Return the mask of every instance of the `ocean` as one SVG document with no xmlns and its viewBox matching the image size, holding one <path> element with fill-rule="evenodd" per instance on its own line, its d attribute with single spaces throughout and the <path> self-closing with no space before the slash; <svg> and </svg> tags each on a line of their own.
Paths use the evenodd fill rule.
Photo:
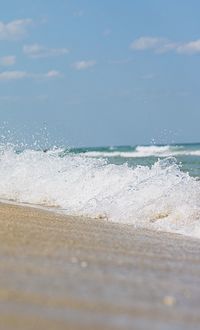
<svg viewBox="0 0 200 330">
<path fill-rule="evenodd" d="M 34 148 L 24 148 L 2 143 L 0 147 L 0 199 L 20 203 L 25 203 L 48 207 L 65 214 L 79 216 L 86 216 L 129 225 L 159 231 L 171 232 L 200 238 L 200 143 L 190 144 L 127 146 L 84 148 L 55 147 L 48 149 Z"/>
</svg>

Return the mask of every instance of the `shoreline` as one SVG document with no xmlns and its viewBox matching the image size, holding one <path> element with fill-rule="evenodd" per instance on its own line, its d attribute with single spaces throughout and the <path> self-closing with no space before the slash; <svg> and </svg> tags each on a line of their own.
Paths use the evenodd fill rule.
<svg viewBox="0 0 200 330">
<path fill-rule="evenodd" d="M 163 329 L 198 329 L 200 322 L 199 310 L 200 300 L 200 243 L 199 239 L 169 233 L 155 232 L 143 229 L 135 229 L 129 225 L 113 223 L 101 220 L 69 216 L 35 207 L 10 203 L 0 203 L 0 328 L 5 329 L 81 329 Z"/>
<path fill-rule="evenodd" d="M 21 202 L 17 202 L 12 200 L 0 199 L 0 205 L 8 205 L 25 208 L 37 210 L 42 212 L 46 212 L 55 216 L 60 216 L 66 218 L 66 219 L 71 218 L 80 220 L 82 219 L 86 219 L 89 221 L 108 223 L 112 224 L 116 226 L 116 225 L 122 228 L 131 228 L 135 231 L 148 231 L 153 233 L 162 234 L 166 234 L 171 235 L 175 237 L 179 236 L 184 238 L 189 239 L 199 240 L 200 243 L 200 237 L 196 235 L 183 232 L 176 230 L 169 230 L 161 228 L 156 228 L 148 226 L 143 226 L 135 225 L 129 222 L 122 222 L 111 220 L 105 216 L 94 217 L 87 215 L 78 215 L 68 214 L 64 212 L 67 210 L 53 206 L 48 206 L 40 204 L 36 204 Z"/>
</svg>

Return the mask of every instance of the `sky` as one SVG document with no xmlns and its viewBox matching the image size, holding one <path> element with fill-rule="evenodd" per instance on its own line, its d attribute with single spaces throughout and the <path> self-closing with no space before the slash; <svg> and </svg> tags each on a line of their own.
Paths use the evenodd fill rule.
<svg viewBox="0 0 200 330">
<path fill-rule="evenodd" d="M 0 131 L 6 127 L 16 136 L 36 135 L 45 130 L 51 143 L 61 143 L 73 146 L 129 145 L 158 143 L 199 142 L 200 104 L 200 22 L 199 18 L 200 0 L 170 0 L 166 1 L 156 0 L 45 0 L 0 0 L 1 7 L 0 20 Z"/>
</svg>

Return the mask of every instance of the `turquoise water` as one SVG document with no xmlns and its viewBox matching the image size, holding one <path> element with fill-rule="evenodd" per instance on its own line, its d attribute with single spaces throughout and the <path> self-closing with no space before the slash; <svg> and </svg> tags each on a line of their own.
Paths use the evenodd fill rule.
<svg viewBox="0 0 200 330">
<path fill-rule="evenodd" d="M 150 166 L 154 164 L 158 159 L 162 159 L 166 157 L 175 157 L 182 170 L 185 172 L 189 172 L 190 176 L 200 177 L 200 143 L 186 144 L 159 145 L 133 146 L 125 146 L 105 147 L 101 147 L 75 148 L 67 149 L 67 153 L 69 152 L 75 154 L 82 154 L 88 157 L 103 158 L 107 159 L 109 163 L 119 165 L 126 163 L 131 167 L 135 167 L 138 165 L 146 166 L 144 165 Z"/>
</svg>

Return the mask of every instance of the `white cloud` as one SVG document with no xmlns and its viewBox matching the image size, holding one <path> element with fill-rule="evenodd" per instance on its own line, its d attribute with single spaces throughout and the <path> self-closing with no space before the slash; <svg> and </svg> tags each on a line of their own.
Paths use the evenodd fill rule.
<svg viewBox="0 0 200 330">
<path fill-rule="evenodd" d="M 81 60 L 83 61 L 78 61 L 72 64 L 72 67 L 77 70 L 84 70 L 92 67 L 96 65 L 96 61 L 94 60 L 87 60 L 89 61 Z"/>
<path fill-rule="evenodd" d="M 199 40 L 189 42 L 184 44 L 181 44 L 181 45 L 177 47 L 177 53 L 190 54 L 196 54 L 200 53 L 200 39 L 197 39 Z"/>
<path fill-rule="evenodd" d="M 130 45 L 131 49 L 136 50 L 141 50 L 156 49 L 160 47 L 165 43 L 165 39 L 161 38 L 153 37 L 141 37 L 137 39 Z"/>
<path fill-rule="evenodd" d="M 18 19 L 20 20 L 15 20 L 8 23 L 3 23 L 5 22 L 0 21 L 0 40 L 17 40 L 23 38 L 27 33 L 27 27 L 31 25 L 32 24 L 32 20 L 30 19 Z"/>
<path fill-rule="evenodd" d="M 176 51 L 178 46 L 178 43 L 176 43 L 169 41 L 167 41 L 160 46 L 160 47 L 155 50 L 155 52 L 160 53 L 164 53 L 172 51 Z"/>
<path fill-rule="evenodd" d="M 0 72 L 0 81 L 5 81 L 20 80 L 28 78 L 33 79 L 48 79 L 57 78 L 62 76 L 60 72 L 55 70 L 48 71 L 47 73 L 32 73 L 24 71 L 19 71 L 15 70 L 17 71 L 8 71 Z"/>
<path fill-rule="evenodd" d="M 45 76 L 48 78 L 52 78 L 61 77 L 61 73 L 59 71 L 55 70 L 50 70 L 52 71 L 48 71 Z"/>
<path fill-rule="evenodd" d="M 11 66 L 15 64 L 16 62 L 16 57 L 14 56 L 10 56 L 12 55 L 8 56 L 0 57 L 0 65 L 3 66 Z"/>
<path fill-rule="evenodd" d="M 132 42 L 130 46 L 131 49 L 135 51 L 139 51 L 152 50 L 157 53 L 164 53 L 172 51 L 179 54 L 200 54 L 200 39 L 199 39 L 185 43 L 181 42 L 174 42 L 170 41 L 165 38 L 149 37 L 140 37 Z"/>
<path fill-rule="evenodd" d="M 23 71 L 5 71 L 0 73 L 0 79 L 1 81 L 12 80 L 18 80 L 28 77 L 28 76 L 27 72 Z"/>
<path fill-rule="evenodd" d="M 32 58 L 39 58 L 54 57 L 67 54 L 69 53 L 69 50 L 66 48 L 48 48 L 44 46 L 37 44 L 33 44 L 29 45 L 24 45 L 23 50 L 24 54 Z"/>
</svg>

